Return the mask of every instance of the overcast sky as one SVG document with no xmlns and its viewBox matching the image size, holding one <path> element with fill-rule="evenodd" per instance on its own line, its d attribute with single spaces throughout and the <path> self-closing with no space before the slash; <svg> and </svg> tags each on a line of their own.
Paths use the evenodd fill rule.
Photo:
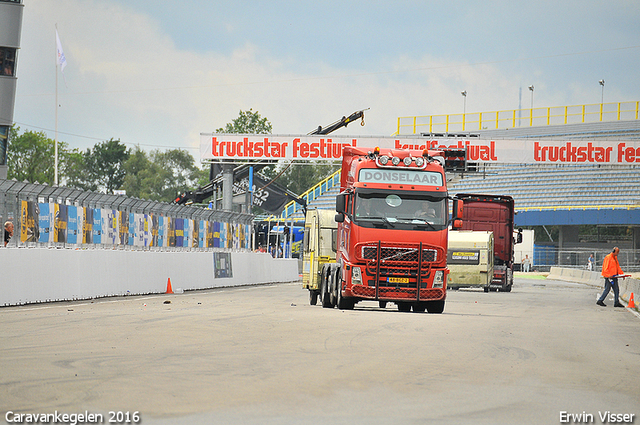
<svg viewBox="0 0 640 425">
<path fill-rule="evenodd" d="M 24 0 L 24 15 L 17 73 L 18 81 L 14 119 L 22 130 L 43 131 L 53 139 L 55 124 L 55 29 L 56 23 L 68 65 L 59 77 L 59 138 L 74 148 L 86 149 L 103 140 L 117 138 L 131 147 L 139 145 L 144 149 L 186 148 L 199 160 L 199 133 L 214 131 L 237 117 L 240 110 L 254 109 L 270 121 L 276 134 L 305 134 L 360 109 L 368 108 L 364 127 L 354 123 L 334 135 L 391 135 L 396 129 L 398 116 L 461 113 L 463 108 L 462 90 L 467 90 L 466 112 L 529 108 L 532 96 L 527 87 L 534 84 L 534 107 L 600 103 L 602 93 L 598 80 L 605 79 L 604 102 L 640 101 L 640 2 L 636 0 L 516 1 L 361 1 L 81 0 Z"/>
</svg>

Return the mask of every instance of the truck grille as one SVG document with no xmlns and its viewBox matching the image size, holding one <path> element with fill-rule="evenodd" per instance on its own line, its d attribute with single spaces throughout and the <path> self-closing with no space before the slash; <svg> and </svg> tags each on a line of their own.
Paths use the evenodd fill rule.
<svg viewBox="0 0 640 425">
<path fill-rule="evenodd" d="M 391 262 L 398 263 L 418 263 L 419 248 L 397 247 L 381 247 L 381 263 Z M 367 261 L 376 260 L 377 254 L 377 246 L 362 246 L 362 258 Z M 433 262 L 437 261 L 438 254 L 437 250 L 431 249 L 422 249 L 422 262 Z"/>
</svg>

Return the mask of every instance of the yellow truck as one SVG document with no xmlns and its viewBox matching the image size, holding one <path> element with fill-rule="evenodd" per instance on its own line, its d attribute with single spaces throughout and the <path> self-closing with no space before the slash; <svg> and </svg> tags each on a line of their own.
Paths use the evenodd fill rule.
<svg viewBox="0 0 640 425">
<path fill-rule="evenodd" d="M 316 305 L 321 292 L 321 277 L 324 267 L 328 263 L 335 263 L 336 259 L 337 241 L 337 224 L 334 219 L 336 213 L 332 210 L 310 208 L 307 211 L 305 219 L 305 227 L 302 245 L 302 255 L 303 261 L 302 274 L 303 288 L 309 290 L 310 302 L 311 305 Z"/>
<path fill-rule="evenodd" d="M 485 292 L 489 292 L 494 274 L 494 237 L 492 231 L 481 231 L 462 230 L 458 231 L 449 231 L 448 238 L 448 245 L 447 264 L 450 271 L 448 276 L 447 285 L 448 289 L 455 289 L 467 287 L 483 288 Z"/>
</svg>

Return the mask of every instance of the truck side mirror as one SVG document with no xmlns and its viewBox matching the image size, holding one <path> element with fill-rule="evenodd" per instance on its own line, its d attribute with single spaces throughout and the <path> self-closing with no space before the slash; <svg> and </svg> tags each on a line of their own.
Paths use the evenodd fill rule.
<svg viewBox="0 0 640 425">
<path fill-rule="evenodd" d="M 344 222 L 345 217 L 344 214 L 345 213 L 337 213 L 334 218 L 334 220 L 336 223 L 340 223 Z"/>
<path fill-rule="evenodd" d="M 523 242 L 523 238 L 522 229 L 519 229 L 518 232 L 516 239 L 516 244 L 522 243 Z"/>
<path fill-rule="evenodd" d="M 452 225 L 452 230 L 461 230 L 463 225 L 463 219 L 462 221 L 463 213 L 463 200 L 454 198 L 453 201 Z"/>
<path fill-rule="evenodd" d="M 458 219 L 462 220 L 463 216 L 463 201 L 460 199 L 454 198 L 453 201 L 453 220 Z"/>
<path fill-rule="evenodd" d="M 336 212 L 344 214 L 346 212 L 347 194 L 345 193 L 341 193 L 336 196 Z"/>
</svg>

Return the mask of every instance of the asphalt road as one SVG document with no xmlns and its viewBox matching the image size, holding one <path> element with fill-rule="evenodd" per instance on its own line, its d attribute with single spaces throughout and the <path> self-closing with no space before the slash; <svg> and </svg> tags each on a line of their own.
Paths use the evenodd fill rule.
<svg viewBox="0 0 640 425">
<path fill-rule="evenodd" d="M 593 414 L 592 423 L 602 423 L 598 413 L 633 414 L 635 423 L 640 412 L 640 318 L 625 309 L 595 306 L 597 289 L 564 282 L 517 278 L 512 292 L 450 291 L 443 315 L 400 313 L 393 305 L 380 310 L 375 303 L 360 303 L 353 312 L 308 305 L 308 293 L 297 284 L 222 289 L 190 293 L 5 308 L 0 308 L 0 420 L 15 423 L 16 414 L 57 413 L 103 413 L 103 423 L 109 423 L 109 412 L 120 412 L 123 419 L 137 411 L 143 424 L 457 424 L 562 424 L 562 414 Z"/>
</svg>

